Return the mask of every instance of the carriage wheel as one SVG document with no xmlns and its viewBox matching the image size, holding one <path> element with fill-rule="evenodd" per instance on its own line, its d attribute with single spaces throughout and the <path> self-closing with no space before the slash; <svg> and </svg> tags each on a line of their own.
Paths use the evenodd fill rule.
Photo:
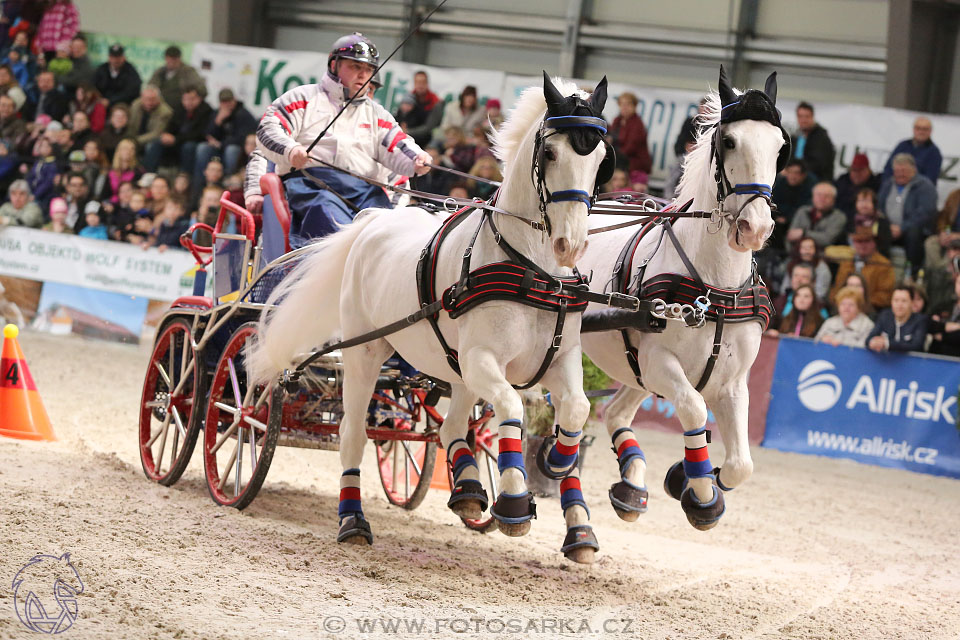
<svg viewBox="0 0 960 640">
<path fill-rule="evenodd" d="M 162 327 L 156 340 L 145 379 L 142 395 L 138 434 L 141 462 L 145 474 L 150 480 L 169 487 L 180 478 L 187 466 L 194 450 L 203 416 L 202 399 L 204 395 L 202 388 L 204 379 L 202 359 L 197 358 L 193 345 L 191 323 L 183 319 L 174 319 Z"/>
<path fill-rule="evenodd" d="M 207 486 L 214 501 L 221 505 L 243 509 L 252 501 L 263 484 L 275 450 L 280 428 L 280 411 L 271 413 L 271 405 L 282 401 L 282 393 L 272 393 L 270 386 L 248 384 L 244 363 L 244 346 L 256 332 L 256 322 L 249 322 L 238 328 L 230 338 L 218 363 L 211 383 L 205 422 L 203 454 Z"/>
<path fill-rule="evenodd" d="M 437 454 L 437 446 L 436 442 L 400 440 L 379 440 L 375 442 L 378 467 L 381 482 L 387 498 L 391 504 L 411 510 L 420 505 L 430 487 Z M 417 425 L 409 420 L 396 419 L 394 427 L 399 430 L 415 431 Z M 395 400 L 402 406 L 411 409 L 408 398 L 402 397 Z M 435 427 L 430 417 L 426 416 L 426 425 L 428 429 Z M 385 392 L 386 395 L 393 396 L 392 392 Z"/>
<path fill-rule="evenodd" d="M 490 426 L 489 420 L 475 429 L 471 428 L 468 432 L 467 441 L 471 448 L 478 465 L 480 481 L 486 490 L 492 505 L 497 496 L 500 476 L 497 464 L 498 440 L 498 432 L 496 426 Z M 497 529 L 497 523 L 491 514 L 479 519 L 473 519 L 461 518 L 465 526 L 473 530 L 484 533 Z M 448 475 L 450 486 L 454 485 L 452 469 L 451 465 L 447 462 Z"/>
</svg>

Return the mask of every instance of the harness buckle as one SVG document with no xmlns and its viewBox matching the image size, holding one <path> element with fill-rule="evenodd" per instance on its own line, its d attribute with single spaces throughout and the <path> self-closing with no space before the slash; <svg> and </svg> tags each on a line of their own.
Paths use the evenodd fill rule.
<svg viewBox="0 0 960 640">
<path fill-rule="evenodd" d="M 720 207 L 718 206 L 711 210 L 707 230 L 711 234 L 715 234 L 719 232 L 722 227 L 723 221 L 723 215 Z M 717 227 L 712 228 L 713 224 Z"/>
<path fill-rule="evenodd" d="M 495 232 L 494 233 L 494 238 L 495 242 L 499 245 L 502 238 L 501 234 L 497 231 Z"/>
<path fill-rule="evenodd" d="M 469 259 L 472 255 L 472 246 L 468 246 L 464 252 L 462 256 L 464 260 Z"/>
<path fill-rule="evenodd" d="M 561 345 L 562 339 L 562 333 L 554 335 L 552 343 L 551 348 L 555 349 L 559 349 Z"/>
</svg>

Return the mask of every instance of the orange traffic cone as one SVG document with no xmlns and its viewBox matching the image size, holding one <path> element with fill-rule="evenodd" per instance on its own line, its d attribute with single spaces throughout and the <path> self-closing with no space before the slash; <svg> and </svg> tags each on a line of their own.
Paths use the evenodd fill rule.
<svg viewBox="0 0 960 640">
<path fill-rule="evenodd" d="M 0 362 L 0 435 L 20 439 L 42 441 L 52 441 L 56 440 L 48 417 L 17 340 L 19 331 L 16 325 L 8 324 L 3 329 L 4 340 Z"/>
<path fill-rule="evenodd" d="M 448 465 L 446 459 L 445 450 L 439 449 L 437 455 L 437 459 L 434 468 L 433 474 L 431 479 L 430 488 L 435 489 L 440 489 L 450 491 L 450 485 L 448 471 Z"/>
</svg>

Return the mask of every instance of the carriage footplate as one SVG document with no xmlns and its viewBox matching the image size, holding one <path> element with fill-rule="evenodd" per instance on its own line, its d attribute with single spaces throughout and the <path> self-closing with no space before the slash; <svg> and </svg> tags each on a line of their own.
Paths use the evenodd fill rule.
<svg viewBox="0 0 960 640">
<path fill-rule="evenodd" d="M 577 525 L 568 528 L 563 544 L 560 550 L 568 558 L 571 551 L 581 548 L 588 547 L 598 551 L 600 547 L 596 538 L 590 525 Z"/>
<path fill-rule="evenodd" d="M 652 307 L 646 306 L 641 306 L 640 310 L 608 309 L 583 313 L 581 320 L 581 333 L 597 332 L 627 329 L 633 329 L 645 333 L 662 333 L 666 327 L 666 319 L 655 316 Z"/>
<path fill-rule="evenodd" d="M 373 539 L 371 528 L 362 513 L 356 513 L 345 516 L 341 522 L 337 537 L 337 543 L 347 542 L 355 544 L 361 544 L 365 541 L 367 545 L 372 545 Z"/>
<path fill-rule="evenodd" d="M 456 504 L 466 500 L 475 500 L 480 502 L 480 512 L 488 510 L 489 498 L 481 482 L 470 479 L 463 479 L 456 484 L 452 491 L 447 504 L 448 508 L 453 509 Z"/>
<path fill-rule="evenodd" d="M 500 522 L 508 524 L 521 524 L 536 518 L 536 504 L 533 496 L 529 491 L 522 494 L 500 494 L 491 510 L 491 515 Z"/>
</svg>

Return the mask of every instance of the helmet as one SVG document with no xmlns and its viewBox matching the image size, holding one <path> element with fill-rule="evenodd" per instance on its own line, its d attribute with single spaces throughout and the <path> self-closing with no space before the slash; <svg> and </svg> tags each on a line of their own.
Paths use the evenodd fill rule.
<svg viewBox="0 0 960 640">
<path fill-rule="evenodd" d="M 382 79 L 379 72 L 376 72 L 370 81 L 370 84 L 373 85 L 376 90 L 378 90 L 383 87 Z"/>
<path fill-rule="evenodd" d="M 350 35 L 344 36 L 336 40 L 328 57 L 328 70 L 330 61 L 338 59 L 349 59 L 369 64 L 376 68 L 379 63 L 379 53 L 374 43 L 369 39 L 358 32 L 356 32 Z"/>
</svg>

